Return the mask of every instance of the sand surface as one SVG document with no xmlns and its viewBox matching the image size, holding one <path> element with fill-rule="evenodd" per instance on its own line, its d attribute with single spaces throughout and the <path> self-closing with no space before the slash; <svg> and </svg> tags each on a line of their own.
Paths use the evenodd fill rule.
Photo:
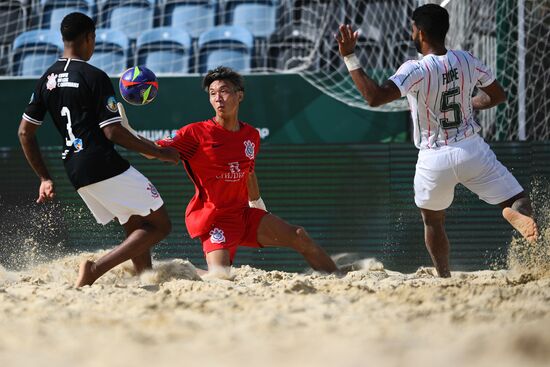
<svg viewBox="0 0 550 367">
<path fill-rule="evenodd" d="M 518 260 L 514 270 L 454 273 L 451 279 L 437 279 L 429 267 L 412 274 L 394 273 L 375 260 L 365 260 L 356 264 L 360 270 L 351 272 L 345 277 L 265 271 L 244 266 L 233 270 L 232 279 L 199 279 L 192 264 L 183 260 L 156 262 L 154 271 L 138 277 L 132 276 L 129 264 L 123 264 L 107 274 L 91 287 L 73 289 L 78 263 L 83 259 L 97 257 L 98 253 L 69 256 L 30 267 L 24 271 L 12 272 L 0 267 L 0 366 L 228 366 L 546 366 L 550 366 L 550 272 L 540 263 L 535 271 Z"/>
</svg>

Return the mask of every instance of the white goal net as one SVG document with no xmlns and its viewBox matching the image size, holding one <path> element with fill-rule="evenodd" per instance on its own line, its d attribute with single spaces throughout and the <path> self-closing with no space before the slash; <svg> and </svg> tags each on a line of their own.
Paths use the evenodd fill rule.
<svg viewBox="0 0 550 367">
<path fill-rule="evenodd" d="M 338 52 L 334 36 L 340 23 L 352 24 L 360 32 L 357 53 L 365 70 L 378 82 L 384 82 L 405 60 L 419 57 L 410 39 L 411 15 L 416 7 L 427 2 L 444 3 L 451 16 L 451 28 L 448 39 L 448 47 L 468 50 L 491 66 L 508 93 L 509 103 L 479 115 L 485 137 L 496 140 L 550 140 L 550 99 L 548 86 L 550 81 L 550 0 L 198 0 L 0 0 L 0 77 L 37 77 L 60 55 L 62 48 L 59 26 L 65 14 L 76 11 L 86 13 L 96 21 L 96 50 L 90 62 L 113 76 L 119 75 L 127 68 L 134 65 L 146 65 L 158 75 L 197 75 L 222 64 L 245 73 L 298 73 L 323 92 L 351 106 L 369 109 L 351 80 Z M 408 109 L 406 101 L 402 99 L 378 109 L 382 111 L 403 111 Z"/>
</svg>

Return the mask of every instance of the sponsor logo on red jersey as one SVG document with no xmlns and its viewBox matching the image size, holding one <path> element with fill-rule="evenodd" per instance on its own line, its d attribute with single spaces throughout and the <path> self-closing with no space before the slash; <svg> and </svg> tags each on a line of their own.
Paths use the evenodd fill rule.
<svg viewBox="0 0 550 367">
<path fill-rule="evenodd" d="M 242 179 L 245 175 L 245 173 L 241 171 L 239 164 L 239 162 L 230 162 L 228 163 L 229 167 L 229 172 L 226 172 L 220 175 L 215 176 L 218 179 L 222 179 L 227 182 L 236 182 Z"/>
</svg>

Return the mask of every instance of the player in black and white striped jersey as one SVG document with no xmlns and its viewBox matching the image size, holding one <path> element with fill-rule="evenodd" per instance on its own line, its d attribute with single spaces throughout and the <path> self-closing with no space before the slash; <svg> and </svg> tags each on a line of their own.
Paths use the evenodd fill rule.
<svg viewBox="0 0 550 367">
<path fill-rule="evenodd" d="M 410 106 L 414 128 L 414 141 L 419 150 L 414 181 L 415 203 L 420 208 L 424 222 L 426 245 L 439 275 L 443 277 L 450 277 L 449 256 L 449 244 L 444 227 L 445 211 L 452 203 L 456 184 L 461 183 L 487 203 L 500 206 L 504 217 L 529 241 L 537 240 L 538 231 L 532 212 L 531 204 L 523 189 L 513 176 L 497 159 L 495 155 L 478 133 L 482 127 L 475 121 L 473 111 L 493 107 L 506 101 L 505 92 L 488 67 L 468 52 L 457 50 L 448 50 L 445 46 L 445 38 L 449 28 L 449 13 L 437 4 L 427 4 L 416 9 L 413 14 L 412 38 L 419 53 L 423 55 L 423 59 L 406 61 L 381 87 L 363 71 L 354 52 L 358 35 L 349 25 L 342 25 L 336 38 L 339 44 L 339 50 L 357 87 L 369 104 L 374 107 L 391 102 L 403 96 L 407 97 Z M 474 97 L 474 88 L 481 91 Z"/>
<path fill-rule="evenodd" d="M 71 13 L 64 18 L 61 24 L 64 47 L 63 57 L 53 64 L 39 80 L 20 122 L 19 137 L 27 160 L 41 180 L 37 203 L 53 199 L 55 195 L 54 184 L 42 158 L 35 135 L 48 111 L 63 140 L 61 156 L 69 179 L 98 222 L 105 225 L 116 217 L 125 230 L 127 237 L 119 246 L 95 262 L 86 261 L 81 264 L 77 286 L 90 285 L 105 272 L 124 261 L 132 259 L 137 274 L 151 267 L 150 248 L 169 234 L 171 225 L 160 195 L 148 179 L 132 167 L 114 148 L 115 144 L 161 160 L 176 163 L 180 160 L 176 149 L 157 147 L 154 143 L 143 140 L 133 135 L 123 126 L 111 81 L 105 73 L 86 62 L 92 56 L 95 45 L 95 26 L 92 19 L 81 13 Z"/>
</svg>

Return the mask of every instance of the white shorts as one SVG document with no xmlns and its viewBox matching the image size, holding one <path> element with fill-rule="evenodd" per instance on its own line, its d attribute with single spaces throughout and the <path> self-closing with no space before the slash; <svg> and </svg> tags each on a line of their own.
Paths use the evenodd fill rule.
<svg viewBox="0 0 550 367">
<path fill-rule="evenodd" d="M 453 202 L 455 185 L 460 183 L 477 195 L 481 200 L 494 205 L 505 201 L 522 192 L 523 188 L 509 171 L 499 162 L 487 143 L 478 134 L 454 144 L 436 149 L 424 149 L 419 151 L 414 182 L 415 202 L 418 207 L 435 211 L 447 209 Z"/>
<path fill-rule="evenodd" d="M 79 188 L 77 191 L 84 201 L 94 216 L 98 223 L 105 225 L 116 217 L 121 224 L 125 224 L 132 215 L 138 215 L 144 217 L 163 206 L 163 201 L 158 192 L 151 182 L 142 174 L 131 166 L 128 170 L 114 177 L 92 184 Z"/>
</svg>

